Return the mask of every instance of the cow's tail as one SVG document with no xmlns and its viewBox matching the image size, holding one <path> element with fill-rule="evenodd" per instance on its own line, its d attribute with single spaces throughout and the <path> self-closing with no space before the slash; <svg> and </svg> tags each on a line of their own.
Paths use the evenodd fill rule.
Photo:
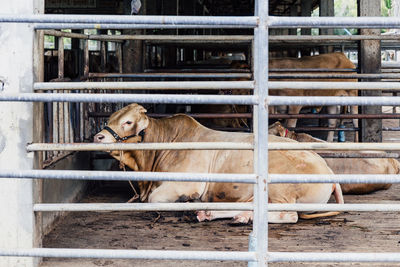
<svg viewBox="0 0 400 267">
<path fill-rule="evenodd" d="M 316 218 L 325 217 L 335 216 L 340 214 L 341 213 L 337 211 L 335 212 L 326 212 L 322 213 L 306 214 L 300 213 L 299 216 L 302 219 L 312 219 Z M 344 204 L 344 200 L 343 195 L 340 184 L 338 183 L 334 184 L 333 185 L 333 191 L 335 199 L 338 204 Z"/>
</svg>

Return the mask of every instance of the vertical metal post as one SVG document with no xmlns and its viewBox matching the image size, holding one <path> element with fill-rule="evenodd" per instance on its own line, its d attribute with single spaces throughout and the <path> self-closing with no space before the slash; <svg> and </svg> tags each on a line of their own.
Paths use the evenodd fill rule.
<svg viewBox="0 0 400 267">
<path fill-rule="evenodd" d="M 268 84 L 268 30 L 267 26 L 268 8 L 268 0 L 257 0 L 255 7 L 255 15 L 259 17 L 259 25 L 254 31 L 254 46 L 253 51 L 255 87 L 254 94 L 259 95 L 259 104 L 254 109 L 254 142 L 255 146 L 254 155 L 254 169 L 258 176 L 258 180 L 254 190 L 254 212 L 253 231 L 255 238 L 258 266 L 267 266 L 268 234 L 268 218 L 267 214 L 268 194 L 268 185 L 267 181 L 268 177 L 268 119 L 267 108 L 265 104 L 268 93 L 267 82 Z"/>
</svg>

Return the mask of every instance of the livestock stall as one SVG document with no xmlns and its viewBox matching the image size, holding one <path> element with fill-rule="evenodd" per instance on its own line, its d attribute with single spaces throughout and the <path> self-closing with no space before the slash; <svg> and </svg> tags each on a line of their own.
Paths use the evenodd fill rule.
<svg viewBox="0 0 400 267">
<path fill-rule="evenodd" d="M 344 182 L 399 183 L 398 175 L 328 175 L 324 176 L 267 174 L 268 150 L 288 149 L 400 151 L 398 143 L 369 143 L 381 140 L 381 120 L 364 120 L 361 125 L 361 137 L 366 143 L 328 143 L 324 144 L 294 143 L 267 143 L 268 121 L 267 106 L 304 105 L 358 105 L 366 108 L 357 118 L 383 118 L 381 106 L 399 106 L 400 101 L 394 97 L 380 97 L 380 89 L 399 90 L 399 83 L 374 81 L 374 79 L 399 79 L 395 73 L 380 73 L 380 39 L 398 40 L 396 36 L 383 37 L 370 28 L 399 27 L 400 19 L 375 17 L 378 1 L 360 1 L 360 18 L 298 17 L 310 13 L 318 1 L 259 1 L 224 1 L 221 5 L 211 1 L 185 1 L 181 7 L 178 2 L 162 1 L 166 6 L 160 7 L 152 1 L 141 1 L 147 13 L 135 16 L 122 16 L 131 1 L 116 1 L 111 7 L 103 1 L 88 1 L 80 6 L 72 1 L 14 1 L 5 7 L 0 19 L 3 41 L 0 52 L 7 63 L 0 66 L 2 113 L 0 131 L 1 183 L 0 266 L 83 266 L 188 265 L 190 260 L 209 260 L 205 264 L 227 266 L 238 265 L 265 266 L 270 262 L 353 262 L 378 262 L 379 266 L 386 262 L 399 262 L 397 218 L 398 207 L 397 186 L 393 191 L 366 197 L 368 203 L 354 196 L 349 197 L 351 205 L 267 204 L 268 194 L 266 183 Z M 205 149 L 254 150 L 255 169 L 253 174 L 245 174 L 145 173 L 110 171 L 112 160 L 100 151 L 139 149 L 137 145 L 128 144 L 92 145 L 93 134 L 103 127 L 107 117 L 114 111 L 131 102 L 148 104 L 155 118 L 178 112 L 185 112 L 201 118 L 246 119 L 246 129 L 234 129 L 254 132 L 254 144 L 242 143 L 142 144 L 145 149 Z M 370 81 L 346 84 L 362 91 L 363 97 L 292 97 L 268 96 L 268 89 L 296 89 L 298 82 L 281 83 L 268 81 L 268 45 L 287 43 L 290 38 L 295 42 L 326 42 L 321 50 L 332 49 L 339 40 L 360 41 L 359 73 L 352 73 L 351 78 Z M 126 180 L 237 181 L 254 184 L 255 195 L 253 203 L 171 203 L 165 204 L 125 203 L 133 194 Z M 186 215 L 176 214 L 171 211 L 192 211 L 197 209 L 254 210 L 253 226 L 232 227 L 223 222 L 195 223 Z M 290 225 L 272 225 L 269 230 L 266 206 L 270 210 L 325 211 L 329 210 L 350 211 L 337 217 Z M 301 27 L 305 34 L 313 27 L 327 28 L 348 27 L 362 28 L 360 35 L 350 37 L 281 35 Z M 247 106 L 247 110 L 238 114 L 193 114 L 195 104 L 233 104 Z M 345 85 L 338 83 L 304 82 L 301 87 L 334 89 Z M 246 95 L 215 94 L 220 90 L 235 90 L 244 89 L 253 93 Z M 243 69 L 231 68 L 232 60 L 244 61 L 250 67 Z M 110 9 L 121 15 L 57 15 L 53 13 L 108 14 Z M 54 49 L 45 47 L 45 36 L 54 36 Z M 292 46 L 286 50 L 270 49 L 286 55 L 294 52 Z M 65 38 L 71 38 L 71 50 L 65 49 Z M 90 41 L 98 41 L 98 49 L 90 50 Z M 86 34 L 83 29 L 100 29 L 94 33 Z M 293 53 L 311 53 L 303 47 Z M 268 36 L 271 29 L 280 35 Z M 370 213 L 379 218 L 372 223 Z M 399 118 L 395 113 L 385 118 Z M 159 216 L 155 211 L 169 211 Z M 65 33 L 59 29 L 73 29 Z M 310 241 L 304 247 L 302 240 Z M 122 186 L 115 181 L 125 181 Z M 321 1 L 321 7 L 328 1 Z M 317 115 L 299 114 L 311 117 Z"/>
</svg>

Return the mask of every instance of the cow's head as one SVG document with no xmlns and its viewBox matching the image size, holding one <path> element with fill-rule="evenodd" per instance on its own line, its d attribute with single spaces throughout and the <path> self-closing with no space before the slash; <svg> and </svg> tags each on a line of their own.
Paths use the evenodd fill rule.
<svg viewBox="0 0 400 267">
<path fill-rule="evenodd" d="M 104 129 L 94 136 L 94 143 L 107 143 L 124 142 L 135 143 L 143 141 L 144 132 L 147 127 L 149 123 L 149 118 L 145 115 L 146 109 L 141 106 L 137 104 L 131 104 L 112 114 L 108 120 L 107 125 Z"/>
<path fill-rule="evenodd" d="M 145 115 L 146 109 L 137 104 L 131 104 L 112 114 L 109 119 L 106 127 L 94 136 L 94 143 L 114 143 L 118 142 L 131 143 L 138 143 L 143 141 L 145 134 L 145 130 L 149 124 L 149 118 Z M 109 151 L 111 156 L 130 167 L 131 169 L 135 170 L 139 169 L 136 159 L 134 156 L 132 151 Z"/>
</svg>

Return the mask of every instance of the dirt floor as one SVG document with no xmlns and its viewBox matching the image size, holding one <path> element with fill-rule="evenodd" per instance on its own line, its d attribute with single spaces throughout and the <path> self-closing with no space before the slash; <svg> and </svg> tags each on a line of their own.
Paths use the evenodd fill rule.
<svg viewBox="0 0 400 267">
<path fill-rule="evenodd" d="M 45 237 L 43 246 L 49 248 L 57 248 L 61 247 L 72 248 L 131 249 L 203 250 L 231 251 L 235 250 L 248 251 L 248 236 L 252 229 L 252 225 L 232 226 L 228 220 L 198 223 L 182 212 L 161 212 L 158 219 L 159 214 L 155 212 L 75 212 L 68 214 L 59 221 L 54 230 Z M 301 220 L 296 224 L 279 225 L 275 224 L 269 225 L 269 251 L 326 252 L 400 252 L 400 215 L 396 213 L 382 212 L 346 212 L 335 217 L 311 220 Z M 166 266 L 170 267 L 189 266 L 247 266 L 246 262 L 158 261 L 141 260 L 69 259 L 45 259 L 41 267 L 58 266 L 62 267 L 79 266 L 87 267 L 104 266 L 114 266 L 118 267 L 133 266 Z M 132 196 L 129 187 L 126 183 L 107 183 L 92 192 L 81 201 L 85 202 L 125 202 Z M 393 185 L 389 190 L 361 196 L 351 195 L 345 195 L 345 203 L 400 203 L 400 185 Z M 269 266 L 400 266 L 400 264 L 363 264 L 359 263 L 347 264 L 276 263 Z M 385 141 L 392 142 L 398 142 L 397 132 L 390 133 L 386 132 L 384 136 Z M 398 127 L 398 120 L 386 120 L 385 126 Z"/>
<path fill-rule="evenodd" d="M 239 226 L 232 226 L 228 220 L 198 223 L 182 212 L 160 212 L 161 217 L 157 220 L 158 214 L 154 212 L 75 212 L 69 214 L 62 219 L 56 227 L 44 240 L 44 247 L 49 247 L 121 249 L 160 249 L 183 250 L 206 250 L 229 251 L 233 250 L 248 251 L 248 236 L 252 229 L 251 225 Z M 301 220 L 297 224 L 278 225 L 274 224 L 269 226 L 269 247 L 271 251 L 358 252 L 400 252 L 400 216 L 395 213 L 383 212 L 347 212 L 335 217 L 312 220 Z M 113 260 L 91 259 L 83 260 L 61 259 L 45 259 L 43 266 L 115 266 L 119 267 L 126 266 L 247 266 L 246 263 L 217 262 L 159 261 L 137 260 Z M 130 198 L 128 185 L 119 184 L 107 184 L 93 192 L 85 198 L 83 202 L 123 202 Z M 389 190 L 363 196 L 346 195 L 344 200 L 348 203 L 400 203 L 400 185 L 394 185 Z M 280 263 L 279 266 L 298 266 L 304 264 L 284 264 Z M 332 264 L 327 265 L 317 264 L 316 266 L 337 266 Z M 371 266 L 371 264 L 365 264 L 361 266 Z M 279 264 L 269 264 L 274 267 Z M 385 266 L 395 266 L 393 263 Z"/>
</svg>

